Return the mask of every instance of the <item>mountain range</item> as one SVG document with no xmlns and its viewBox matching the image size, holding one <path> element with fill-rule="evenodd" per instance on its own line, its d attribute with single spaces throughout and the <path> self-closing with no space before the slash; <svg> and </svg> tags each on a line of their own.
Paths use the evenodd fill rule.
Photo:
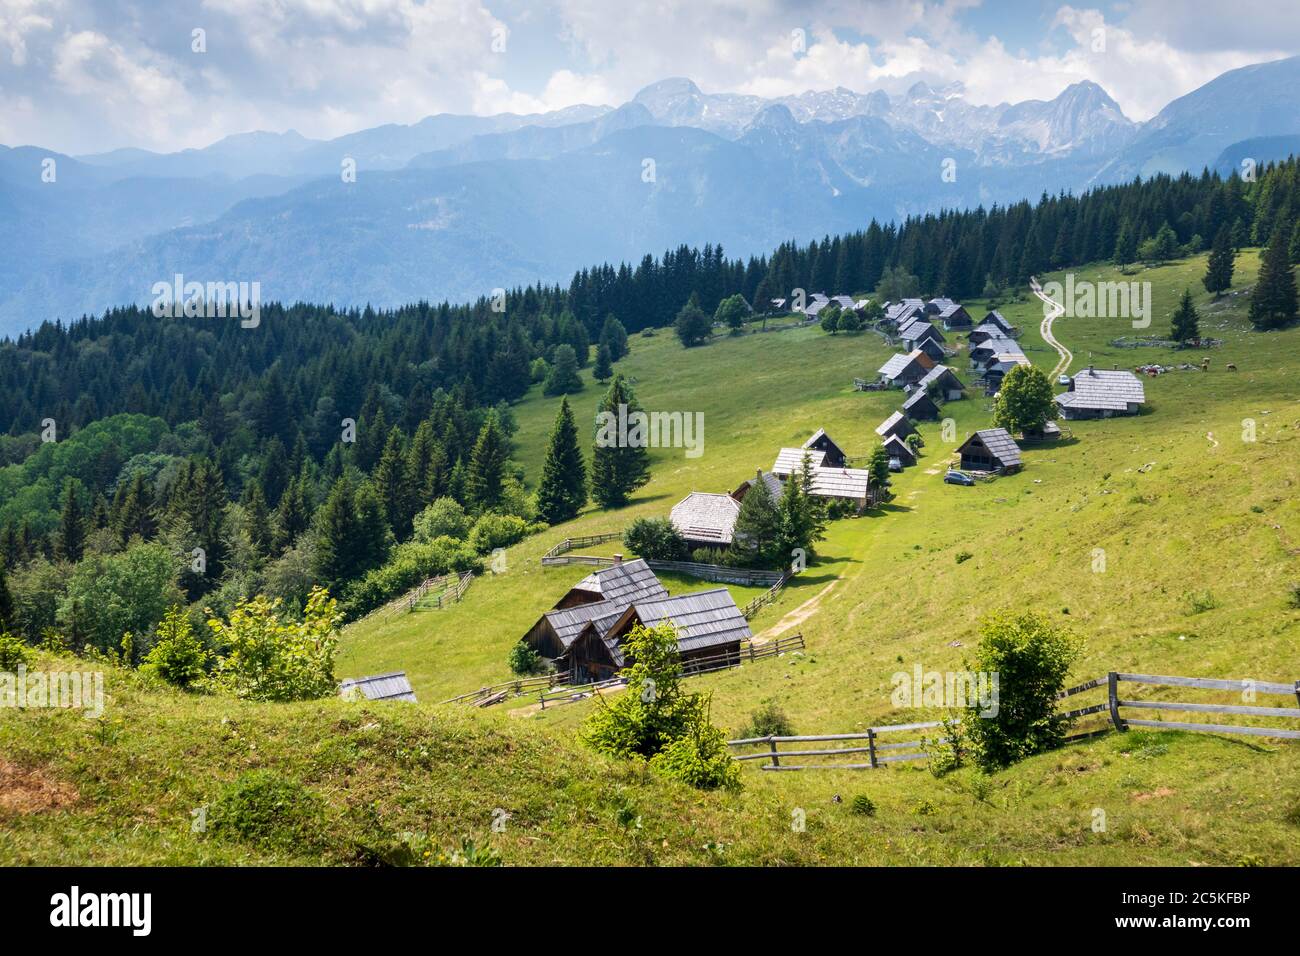
<svg viewBox="0 0 1300 956">
<path fill-rule="evenodd" d="M 458 301 L 532 281 L 566 281 L 576 269 L 596 262 L 627 260 L 680 244 L 721 244 L 730 256 L 766 254 L 779 242 L 859 229 L 869 221 L 1037 197 L 1042 191 L 1078 190 L 1153 174 L 1212 169 L 1227 174 L 1248 158 L 1263 162 L 1295 152 L 1300 142 L 1300 56 L 1233 70 L 1171 103 L 1148 122 L 1134 123 L 1099 85 L 1077 82 L 1052 100 L 988 106 L 969 103 L 959 83 L 938 88 L 918 82 L 901 95 L 835 89 L 777 98 L 704 92 L 686 78 L 653 83 L 619 108 L 583 106 L 536 115 L 432 116 L 411 125 L 389 124 L 322 142 L 289 132 L 232 135 L 206 148 L 161 154 L 133 148 L 73 157 L 31 145 L 0 150 L 0 334 L 13 334 L 42 322 L 152 300 L 151 285 L 180 273 L 191 281 L 260 281 L 263 299 L 328 301 L 340 306 L 393 305 L 418 299 Z"/>
</svg>

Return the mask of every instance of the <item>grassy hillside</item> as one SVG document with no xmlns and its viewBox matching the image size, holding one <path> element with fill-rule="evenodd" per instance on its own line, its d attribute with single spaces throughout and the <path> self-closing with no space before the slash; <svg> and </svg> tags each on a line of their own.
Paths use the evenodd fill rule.
<svg viewBox="0 0 1300 956">
<path fill-rule="evenodd" d="M 506 573 L 479 577 L 459 606 L 352 626 L 344 636 L 340 677 L 404 668 L 422 702 L 417 706 L 363 707 L 336 702 L 276 707 L 187 698 L 118 675 L 106 731 L 70 715 L 0 715 L 0 754 L 75 794 L 40 813 L 12 814 L 0 831 L 0 860 L 72 860 L 83 837 L 104 862 L 297 859 L 237 842 L 189 839 L 189 809 L 211 799 L 244 768 L 272 765 L 322 795 L 332 827 L 326 844 L 304 856 L 330 861 L 359 859 L 357 808 L 377 799 L 381 832 L 431 828 L 438 846 L 484 834 L 494 806 L 516 813 L 517 828 L 489 837 L 508 862 L 1167 863 L 1300 863 L 1300 746 L 1249 739 L 1163 732 L 1116 735 L 1036 758 L 986 779 L 964 770 L 938 781 L 920 766 L 869 773 L 768 774 L 746 767 L 746 792 L 736 797 L 693 794 L 600 759 L 573 743 L 574 729 L 592 705 L 471 711 L 434 702 L 507 677 L 506 653 L 533 621 L 588 569 L 539 567 L 539 556 L 561 537 L 619 529 L 639 515 L 663 515 L 690 490 L 726 492 L 822 426 L 852 455 L 866 453 L 900 393 L 855 393 L 852 377 L 870 377 L 890 353 L 876 335 L 832 336 L 807 328 L 723 338 L 688 352 L 668 333 L 635 338 L 622 365 L 647 409 L 705 413 L 705 451 L 695 460 L 669 449 L 653 451 L 653 480 L 620 512 L 594 511 L 510 549 Z M 1204 256 L 1123 277 L 1104 265 L 1076 270 L 1076 279 L 1136 279 L 1154 284 L 1156 315 L 1150 330 L 1135 332 L 1125 320 L 1058 319 L 1054 334 L 1075 353 L 1075 367 L 1199 361 L 1202 353 L 1113 347 L 1115 337 L 1163 333 L 1183 287 L 1193 289 L 1206 333 L 1225 339 L 1208 372 L 1176 372 L 1145 380 L 1149 407 L 1139 417 L 1072 423 L 1073 440 L 1026 450 L 1024 472 L 972 488 L 943 485 L 940 474 L 953 450 L 934 423 L 920 427 L 926 444 L 920 465 L 895 478 L 896 502 L 880 512 L 831 524 L 817 562 L 751 623 L 759 636 L 803 631 L 808 651 L 692 680 L 693 688 L 713 691 L 713 719 L 735 731 L 764 700 L 778 701 L 800 733 L 826 733 L 937 716 L 894 709 L 890 696 L 895 671 L 960 669 L 984 612 L 1003 607 L 1035 609 L 1071 626 L 1087 643 L 1073 676 L 1083 681 L 1111 669 L 1280 681 L 1300 678 L 1300 610 L 1288 603 L 1288 587 L 1300 579 L 1300 386 L 1300 328 L 1266 335 L 1249 331 L 1244 295 L 1211 302 L 1200 287 Z M 518 407 L 518 461 L 536 477 L 558 402 L 533 392 Z M 1039 338 L 1040 302 L 1004 306 L 1033 362 L 1049 370 L 1058 356 Z M 991 422 L 990 400 L 974 394 L 944 409 L 956 422 L 956 442 Z M 641 832 L 620 825 L 609 794 L 622 794 L 644 819 Z M 1253 283 L 1258 257 L 1247 252 L 1238 259 L 1237 290 Z M 594 413 L 600 390 L 592 384 L 573 404 L 579 420 Z M 876 801 L 876 817 L 853 816 L 848 798 L 862 792 Z M 795 808 L 807 813 L 807 833 L 790 832 Z M 1105 834 L 1090 829 L 1097 807 L 1109 817 Z M 673 593 L 712 585 L 669 579 Z M 21 720 L 39 720 L 49 732 L 32 735 Z M 1254 421 L 1257 441 L 1241 440 L 1246 419 Z M 1092 571 L 1098 548 L 1105 551 L 1106 571 Z M 968 381 L 964 354 L 953 363 Z M 738 604 L 755 592 L 733 588 Z"/>
</svg>

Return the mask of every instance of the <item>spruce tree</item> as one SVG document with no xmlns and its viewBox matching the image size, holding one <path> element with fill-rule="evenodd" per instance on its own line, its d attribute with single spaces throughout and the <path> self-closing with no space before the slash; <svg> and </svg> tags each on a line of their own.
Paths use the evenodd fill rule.
<svg viewBox="0 0 1300 956">
<path fill-rule="evenodd" d="M 291 548 L 302 533 L 307 530 L 311 519 L 310 510 L 306 497 L 304 478 L 292 480 L 286 489 L 275 515 L 273 543 L 274 552 L 278 555 Z"/>
<path fill-rule="evenodd" d="M 1133 228 L 1129 220 L 1125 219 L 1122 223 L 1117 236 L 1113 257 L 1115 264 L 1122 267 L 1133 262 L 1137 254 L 1137 239 Z"/>
<path fill-rule="evenodd" d="M 591 468 L 592 497 L 605 508 L 619 507 L 625 504 L 633 491 L 647 483 L 650 475 L 647 441 L 624 441 L 623 438 L 635 438 L 630 421 L 627 436 L 618 435 L 619 406 L 625 406 L 624 413 L 630 420 L 631 412 L 643 411 L 623 375 L 617 372 L 598 409 L 605 421 L 598 424 Z"/>
<path fill-rule="evenodd" d="M 1273 234 L 1268 246 L 1261 255 L 1261 266 L 1257 283 L 1251 297 L 1250 319 L 1258 331 L 1280 328 L 1295 319 L 1297 310 L 1297 289 L 1293 268 L 1290 262 L 1286 231 L 1283 225 L 1279 224 Z"/>
<path fill-rule="evenodd" d="M 86 517 L 82 506 L 80 492 L 81 484 L 77 479 L 69 478 L 65 483 L 60 519 L 56 530 L 54 544 L 56 557 L 74 564 L 83 558 L 87 527 Z"/>
<path fill-rule="evenodd" d="M 253 551 L 258 558 L 265 558 L 270 554 L 273 534 L 267 503 L 260 484 L 257 480 L 253 479 L 247 485 L 242 503 L 247 534 Z"/>
<path fill-rule="evenodd" d="M 395 425 L 390 433 L 372 478 L 376 492 L 382 504 L 388 524 L 399 538 L 408 537 L 413 513 L 404 434 Z"/>
<path fill-rule="evenodd" d="M 600 342 L 608 347 L 611 361 L 616 362 L 625 356 L 628 352 L 628 336 L 625 328 L 615 315 L 610 314 L 606 317 L 600 336 Z"/>
<path fill-rule="evenodd" d="M 1171 338 L 1178 343 L 1183 344 L 1199 338 L 1199 316 L 1194 306 L 1190 290 L 1185 289 L 1178 307 L 1173 315 L 1171 323 Z"/>
<path fill-rule="evenodd" d="M 586 467 L 579 445 L 577 428 L 567 399 L 563 399 L 554 425 L 543 466 L 542 477 L 537 493 L 537 508 L 539 516 L 548 523 L 553 525 L 575 517 L 588 500 Z"/>
<path fill-rule="evenodd" d="M 15 608 L 13 598 L 8 586 L 5 562 L 0 561 L 0 634 L 10 631 L 14 627 L 15 619 Z"/>
<path fill-rule="evenodd" d="M 868 459 L 869 482 L 871 487 L 875 492 L 875 496 L 878 502 L 888 501 L 889 469 L 889 455 L 883 444 L 878 442 L 873 448 Z"/>
<path fill-rule="evenodd" d="M 749 566 L 765 566 L 773 563 L 778 559 L 777 546 L 781 539 L 782 517 L 765 481 L 756 479 L 745 494 L 735 523 L 733 534 L 732 553 L 738 564 Z"/>
<path fill-rule="evenodd" d="M 593 370 L 593 378 L 598 382 L 603 383 L 609 380 L 612 375 L 611 361 L 608 346 L 603 342 L 598 346 L 596 358 Z"/>
<path fill-rule="evenodd" d="M 1202 282 L 1206 289 L 1217 297 L 1224 291 L 1231 287 L 1234 268 L 1234 251 L 1232 241 L 1231 228 L 1225 224 L 1219 230 L 1215 237 L 1207 263 L 1207 270 Z"/>
<path fill-rule="evenodd" d="M 495 410 L 490 410 L 487 414 L 473 449 L 467 471 L 465 492 L 471 509 L 485 511 L 495 507 L 500 503 L 507 456 L 505 442 Z"/>
<path fill-rule="evenodd" d="M 583 384 L 578 372 L 578 364 L 573 347 L 563 343 L 555 348 L 553 363 L 544 385 L 543 393 L 548 396 L 576 393 L 582 390 Z"/>
</svg>

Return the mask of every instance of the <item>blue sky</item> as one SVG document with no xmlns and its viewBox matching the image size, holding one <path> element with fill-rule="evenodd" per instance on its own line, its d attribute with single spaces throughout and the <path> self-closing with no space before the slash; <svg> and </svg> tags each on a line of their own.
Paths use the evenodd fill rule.
<svg viewBox="0 0 1300 956">
<path fill-rule="evenodd" d="M 433 113 L 533 112 L 584 102 L 617 105 L 651 82 L 670 76 L 689 76 L 708 92 L 731 91 L 773 96 L 834 87 L 895 92 L 922 78 L 933 83 L 962 83 L 969 100 L 981 103 L 1053 97 L 1073 81 L 1094 80 L 1106 89 L 1132 119 L 1147 119 L 1168 102 L 1231 68 L 1300 52 L 1300 4 L 1293 0 L 1258 0 L 1248 6 L 1195 0 L 1146 0 L 1069 4 L 1011 0 L 827 0 L 666 0 L 629 4 L 595 0 L 0 0 L 0 141 L 86 154 L 131 145 L 160 151 L 202 146 L 235 132 L 293 129 L 321 139 L 386 122 L 411 123 Z"/>
</svg>

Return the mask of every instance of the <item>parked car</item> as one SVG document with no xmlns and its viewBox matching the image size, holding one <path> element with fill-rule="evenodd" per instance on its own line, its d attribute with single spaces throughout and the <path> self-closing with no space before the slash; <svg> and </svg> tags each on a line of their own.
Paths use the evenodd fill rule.
<svg viewBox="0 0 1300 956">
<path fill-rule="evenodd" d="M 1071 377 L 1067 374 L 1062 374 L 1058 376 L 1058 384 L 1063 386 L 1067 386 L 1071 384 Z"/>
<path fill-rule="evenodd" d="M 897 472 L 901 473 L 903 470 L 903 466 L 901 460 L 896 457 L 890 457 L 888 465 L 890 472 Z"/>
<path fill-rule="evenodd" d="M 944 482 L 949 483 L 967 486 L 972 486 L 976 483 L 974 478 L 962 472 L 949 469 L 944 476 Z"/>
</svg>

